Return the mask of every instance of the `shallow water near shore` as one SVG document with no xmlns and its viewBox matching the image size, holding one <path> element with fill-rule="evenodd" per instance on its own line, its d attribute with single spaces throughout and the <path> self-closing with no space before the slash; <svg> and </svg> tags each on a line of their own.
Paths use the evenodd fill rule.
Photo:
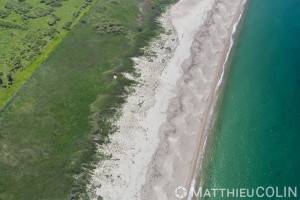
<svg viewBox="0 0 300 200">
<path fill-rule="evenodd" d="M 269 186 L 282 188 L 287 187 L 300 187 L 300 122 L 300 55 L 300 1 L 296 0 L 283 1 L 279 0 L 249 0 L 246 14 L 232 54 L 231 59 L 224 82 L 224 87 L 218 105 L 216 119 L 208 141 L 207 148 L 203 162 L 203 169 L 200 180 L 204 189 L 221 188 L 256 188 L 260 186 L 267 188 Z M 220 195 L 212 199 L 222 199 Z"/>
</svg>

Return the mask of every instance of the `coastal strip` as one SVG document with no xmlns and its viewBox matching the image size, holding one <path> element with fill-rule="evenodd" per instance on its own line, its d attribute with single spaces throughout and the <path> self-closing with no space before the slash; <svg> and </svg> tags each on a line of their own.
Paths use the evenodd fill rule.
<svg viewBox="0 0 300 200">
<path fill-rule="evenodd" d="M 204 155 L 206 147 L 207 138 L 211 129 L 213 117 L 215 111 L 215 107 L 217 103 L 219 91 L 223 81 L 225 70 L 225 68 L 228 63 L 229 56 L 234 43 L 236 32 L 244 11 L 247 0 L 243 0 L 240 5 L 236 13 L 235 18 L 233 21 L 233 25 L 231 29 L 231 33 L 227 39 L 227 43 L 224 50 L 224 54 L 221 59 L 219 65 L 222 65 L 222 68 L 220 68 L 220 77 L 211 96 L 210 106 L 209 107 L 210 111 L 207 112 L 206 119 L 208 122 L 204 122 L 203 129 L 201 132 L 200 145 L 198 146 L 198 150 L 195 156 L 194 163 L 192 166 L 195 168 L 191 172 L 190 179 L 186 185 L 189 186 L 188 191 L 189 191 L 188 195 L 188 199 L 191 200 L 193 197 L 193 193 L 196 189 L 195 186 L 199 184 L 198 182 L 199 174 L 202 168 L 202 162 Z"/>
<path fill-rule="evenodd" d="M 165 31 L 150 42 L 149 46 L 143 49 L 144 56 L 134 58 L 136 73 L 141 76 L 133 76 L 127 73 L 123 74 L 129 79 L 135 80 L 138 84 L 135 87 L 127 88 L 133 92 L 127 99 L 120 112 L 120 117 L 115 123 L 118 128 L 117 132 L 110 136 L 110 143 L 105 145 L 98 145 L 98 153 L 101 155 L 108 155 L 108 159 L 102 159 L 97 165 L 93 173 L 90 186 L 88 190 L 90 199 L 97 199 L 99 195 L 105 199 L 111 200 L 120 199 L 140 199 L 140 191 L 145 181 L 145 175 L 149 164 L 159 142 L 158 133 L 159 127 L 166 118 L 167 101 L 171 98 L 168 94 L 170 87 L 169 80 L 162 78 L 163 74 L 167 74 L 166 69 L 167 65 L 175 50 L 178 43 L 178 38 L 170 19 L 170 12 L 168 9 L 158 20 Z M 176 76 L 173 72 L 169 77 L 175 78 L 174 83 L 177 81 Z"/>
<path fill-rule="evenodd" d="M 204 22 L 193 36 L 193 42 L 190 49 L 191 56 L 183 62 L 179 63 L 182 70 L 182 75 L 176 85 L 175 98 L 171 99 L 168 109 L 168 119 L 160 128 L 160 143 L 158 148 L 148 169 L 146 185 L 143 188 L 143 199 L 174 199 L 174 190 L 179 186 L 183 186 L 189 189 L 192 184 L 197 184 L 193 177 L 197 177 L 202 161 L 198 159 L 204 156 L 205 142 L 209 132 L 215 104 L 217 97 L 217 91 L 222 80 L 225 63 L 228 57 L 229 48 L 232 47 L 232 30 L 236 28 L 236 23 L 239 19 L 243 9 L 244 1 L 214 1 L 212 7 L 206 14 L 206 18 Z M 180 6 L 183 10 L 187 1 L 181 1 L 173 7 Z M 188 1 L 194 7 L 204 1 L 197 2 Z M 174 23 L 176 30 L 180 29 L 183 25 Z"/>
<path fill-rule="evenodd" d="M 211 109 L 213 105 L 212 101 L 215 97 L 214 93 L 221 74 L 228 43 L 234 23 L 235 16 L 241 5 L 242 1 L 190 0 L 181 0 L 165 12 L 159 20 L 166 31 L 151 42 L 149 47 L 144 49 L 145 55 L 137 58 L 133 58 L 136 64 L 135 68 L 141 76 L 137 78 L 129 74 L 124 74 L 127 78 L 135 80 L 139 83 L 137 87 L 131 88 L 134 92 L 128 98 L 121 110 L 120 117 L 117 121 L 118 131 L 110 137 L 111 143 L 97 147 L 99 154 L 110 156 L 106 159 L 100 161 L 93 172 L 91 184 L 89 188 L 91 199 L 97 199 L 98 195 L 106 199 L 175 199 L 174 192 L 176 187 L 182 185 L 188 189 L 196 171 L 195 167 L 200 153 L 205 152 L 203 143 L 207 133 L 203 132 L 210 118 Z"/>
</svg>

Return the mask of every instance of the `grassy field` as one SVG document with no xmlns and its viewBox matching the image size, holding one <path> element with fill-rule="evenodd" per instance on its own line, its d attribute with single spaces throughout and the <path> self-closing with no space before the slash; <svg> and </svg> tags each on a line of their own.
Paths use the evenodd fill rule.
<svg viewBox="0 0 300 200">
<path fill-rule="evenodd" d="M 92 0 L 33 0 L 0 0 L 0 87 L 0 108 L 4 105 L 17 90 L 28 78 L 32 73 L 43 61 L 53 49 L 62 39 L 72 27 L 72 25 L 76 24 L 84 14 L 92 5 Z"/>
<path fill-rule="evenodd" d="M 102 144 L 108 141 L 107 135 L 112 133 L 114 129 L 109 120 L 124 101 L 126 94 L 125 87 L 134 84 L 123 76 L 122 72 L 134 73 L 133 63 L 130 57 L 144 53 L 139 49 L 147 44 L 150 38 L 155 36 L 159 27 L 154 20 L 161 12 L 163 7 L 173 2 L 168 0 L 149 0 L 145 1 L 137 0 L 97 0 L 89 11 L 53 51 L 5 106 L 0 111 L 0 200 L 46 200 L 77 199 L 85 193 L 85 186 L 88 180 L 88 171 L 97 160 L 95 153 L 96 143 Z"/>
</svg>

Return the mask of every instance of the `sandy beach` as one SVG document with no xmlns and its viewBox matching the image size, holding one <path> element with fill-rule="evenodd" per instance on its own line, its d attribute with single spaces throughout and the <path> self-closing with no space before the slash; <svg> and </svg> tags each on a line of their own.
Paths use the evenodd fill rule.
<svg viewBox="0 0 300 200">
<path fill-rule="evenodd" d="M 155 199 L 176 199 L 174 193 L 175 187 L 182 186 L 189 188 L 201 164 L 201 160 L 205 147 L 205 143 L 209 130 L 218 88 L 222 79 L 225 62 L 231 45 L 232 33 L 242 11 L 243 0 L 228 0 L 224 1 L 206 0 L 182 0 L 173 6 L 159 19 L 166 32 L 152 41 L 149 47 L 145 48 L 146 56 L 134 58 L 137 71 L 142 75 L 134 80 L 140 83 L 134 88 L 134 92 L 128 98 L 121 111 L 121 115 L 116 124 L 119 128 L 118 132 L 110 137 L 111 143 L 104 146 L 99 146 L 98 152 L 109 157 L 97 164 L 92 176 L 92 183 L 89 187 L 91 194 L 91 199 L 96 199 L 99 194 L 105 199 L 144 199 L 148 200 Z M 135 79 L 129 74 L 125 74 L 128 78 Z"/>
</svg>

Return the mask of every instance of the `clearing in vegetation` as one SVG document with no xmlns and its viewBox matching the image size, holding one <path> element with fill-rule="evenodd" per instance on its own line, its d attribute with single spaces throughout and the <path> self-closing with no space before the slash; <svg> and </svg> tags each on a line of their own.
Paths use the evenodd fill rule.
<svg viewBox="0 0 300 200">
<path fill-rule="evenodd" d="M 126 96 L 125 87 L 135 84 L 123 76 L 123 72 L 134 73 L 132 57 L 143 53 L 139 49 L 147 44 L 150 39 L 158 34 L 159 26 L 154 20 L 162 11 L 165 6 L 174 2 L 167 0 L 114 0 L 97 0 L 87 13 L 45 60 L 12 98 L 0 111 L 0 200 L 48 200 L 85 199 L 85 187 L 89 179 L 88 171 L 99 158 L 95 157 L 96 143 L 101 144 L 109 142 L 107 136 L 113 132 L 114 128 L 109 119 L 113 116 Z M 51 12 L 62 19 L 56 22 L 57 30 L 67 23 L 62 14 Z M 33 54 L 33 48 L 26 45 L 26 49 L 31 49 L 27 56 Z M 63 5 L 73 1 L 58 1 Z M 5 65 L 6 74 L 10 70 L 9 66 Z M 49 19 L 51 14 L 46 17 L 49 22 L 54 23 Z M 45 3 L 37 3 L 43 8 Z M 53 7 L 57 12 L 59 7 Z M 43 24 L 50 29 L 48 24 Z M 9 80 L 5 80 L 7 86 Z M 10 10 L 11 14 L 15 12 Z"/>
</svg>

